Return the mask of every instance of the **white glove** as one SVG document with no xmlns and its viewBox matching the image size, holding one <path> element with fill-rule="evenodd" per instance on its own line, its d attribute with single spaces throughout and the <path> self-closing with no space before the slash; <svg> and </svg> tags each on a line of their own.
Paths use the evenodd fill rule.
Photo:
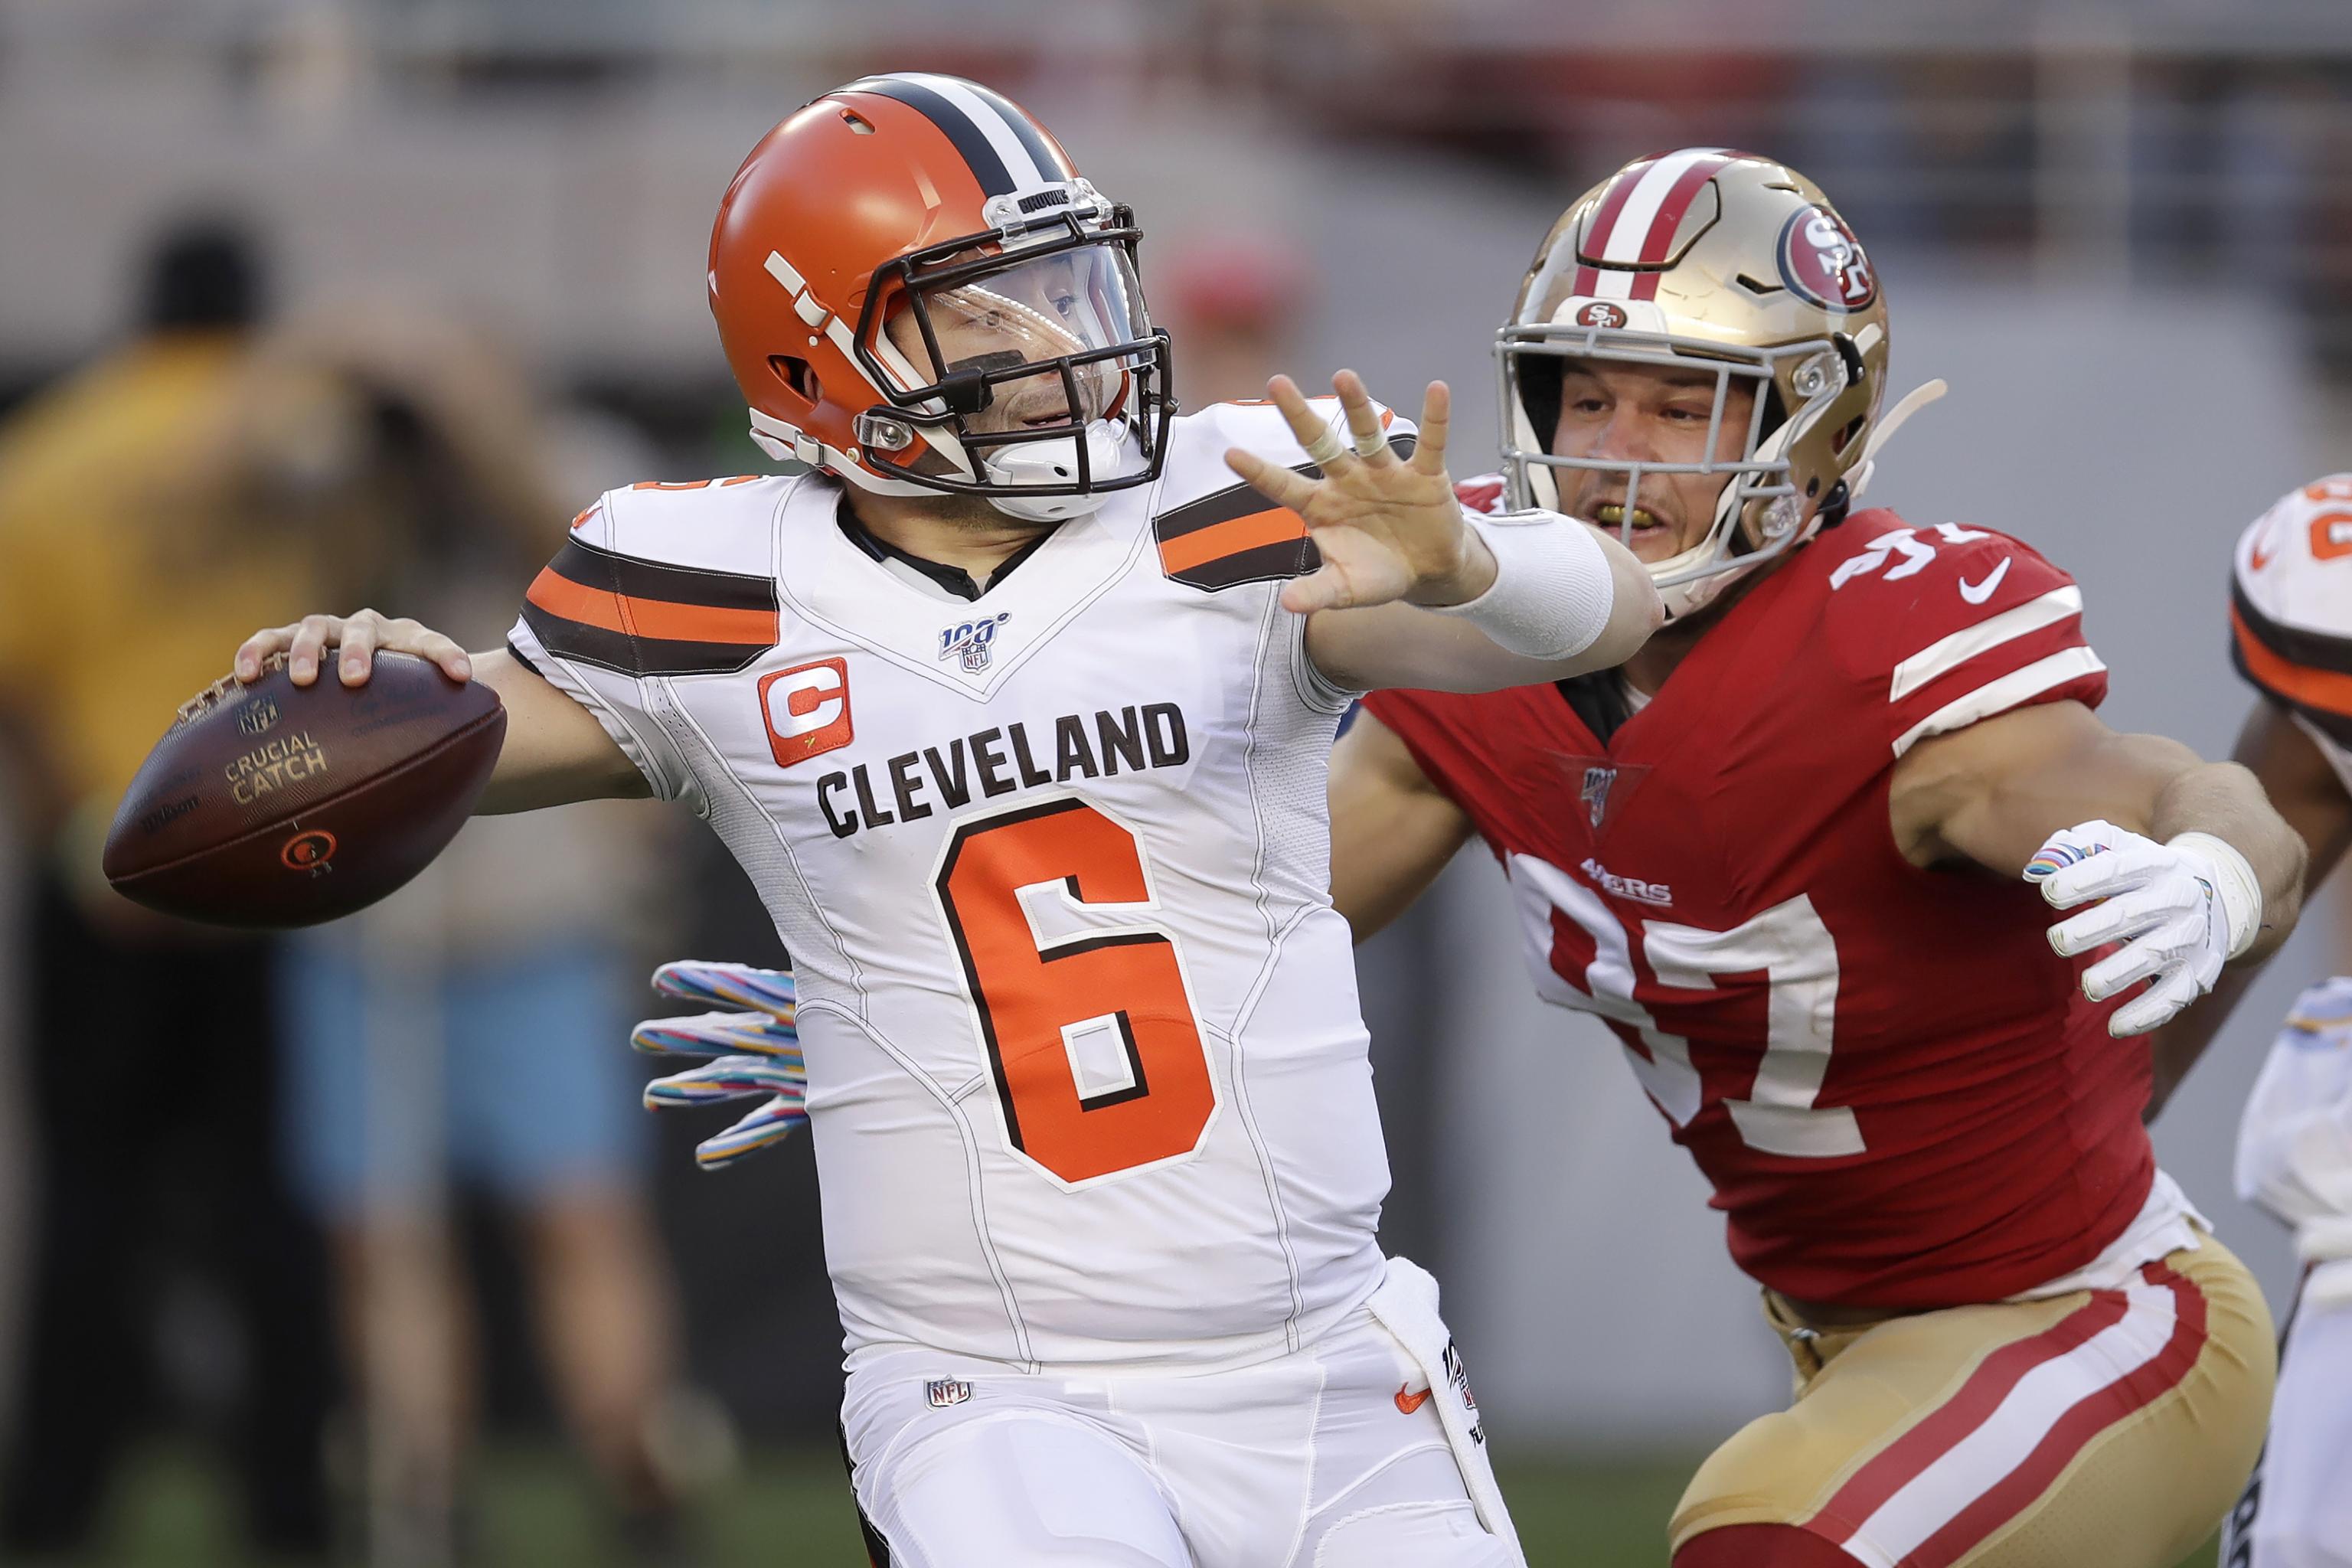
<svg viewBox="0 0 2352 1568">
<path fill-rule="evenodd" d="M 697 1148 L 697 1161 L 706 1169 L 716 1170 L 783 1140 L 805 1121 L 805 1071 L 796 1030 L 794 982 L 790 973 L 730 963 L 684 961 L 663 965 L 654 975 L 655 989 L 666 997 L 753 1009 L 647 1020 L 633 1030 L 632 1044 L 643 1053 L 669 1056 L 716 1057 L 704 1065 L 651 1080 L 643 1090 L 647 1109 L 702 1105 L 757 1097 L 765 1102 Z"/>
<path fill-rule="evenodd" d="M 2103 1001 L 2143 979 L 2152 982 L 2142 994 L 2110 1016 L 2108 1028 L 2117 1037 L 2155 1030 L 2212 987 L 2223 963 L 2250 948 L 2259 930 L 2262 909 L 2261 887 L 2242 855 L 2210 834 L 2184 833 L 2163 844 L 2098 819 L 2055 833 L 2028 864 L 2023 874 L 2054 908 L 2068 909 L 2095 899 L 2103 902 L 2051 928 L 2053 950 L 2067 958 L 2115 942 L 2126 945 L 2084 971 L 2081 988 L 2090 1001 Z"/>
<path fill-rule="evenodd" d="M 2257 1204 L 2295 1229 L 2299 1254 L 2315 1268 L 2307 1288 L 2314 1300 L 2352 1301 L 2352 978 L 2338 977 L 2312 985 L 2300 996 L 2275 1041 L 2241 1120 L 2234 1183 L 2241 1198 Z"/>
</svg>

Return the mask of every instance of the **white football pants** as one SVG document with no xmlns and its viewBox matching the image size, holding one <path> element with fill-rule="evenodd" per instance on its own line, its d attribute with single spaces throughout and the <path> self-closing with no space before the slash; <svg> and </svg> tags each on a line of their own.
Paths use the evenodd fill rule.
<svg viewBox="0 0 2352 1568">
<path fill-rule="evenodd" d="M 1246 1368 L 1198 1373 L 1045 1377 L 920 1350 L 886 1352 L 849 1376 L 843 1426 L 859 1507 L 887 1546 L 888 1568 L 1524 1568 L 1515 1540 L 1485 1528 L 1437 1411 L 1437 1400 L 1463 1383 L 1455 1361 L 1436 1387 L 1398 1338 L 1366 1310 L 1302 1351 Z M 1487 1507 L 1500 1509 L 1477 1455 Z"/>
<path fill-rule="evenodd" d="M 2305 1295 L 2295 1310 L 2284 1348 L 2266 1447 L 2250 1487 L 2227 1524 L 2221 1553 L 2222 1568 L 2352 1568 L 2352 1304 L 2316 1304 Z"/>
</svg>

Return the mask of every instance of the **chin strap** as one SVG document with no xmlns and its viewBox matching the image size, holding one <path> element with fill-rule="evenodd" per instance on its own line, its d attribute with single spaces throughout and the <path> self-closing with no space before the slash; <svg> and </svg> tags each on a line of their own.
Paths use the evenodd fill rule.
<svg viewBox="0 0 2352 1568">
<path fill-rule="evenodd" d="M 1938 377 L 1923 384 L 1906 395 L 1880 420 L 1866 440 L 1860 461 L 1847 481 L 1850 501 L 1858 501 L 1874 475 L 1874 458 L 1891 437 L 1914 414 L 1944 396 L 1948 390 L 1948 384 Z"/>
</svg>

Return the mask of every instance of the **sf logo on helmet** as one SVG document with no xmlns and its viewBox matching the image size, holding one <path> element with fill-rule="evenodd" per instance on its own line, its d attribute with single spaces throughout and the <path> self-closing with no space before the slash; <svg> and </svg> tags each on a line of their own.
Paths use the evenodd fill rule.
<svg viewBox="0 0 2352 1568">
<path fill-rule="evenodd" d="M 1808 205 L 1792 214 L 1783 227 L 1777 251 L 1783 283 L 1799 296 L 1824 309 L 1840 311 L 1866 310 L 1876 298 L 1874 275 L 1862 247 L 1842 219 L 1822 206 Z"/>
<path fill-rule="evenodd" d="M 1622 328 L 1628 323 L 1628 313 L 1621 306 L 1606 301 L 1595 300 L 1587 303 L 1577 310 L 1574 319 L 1576 325 L 1611 329 Z"/>
</svg>

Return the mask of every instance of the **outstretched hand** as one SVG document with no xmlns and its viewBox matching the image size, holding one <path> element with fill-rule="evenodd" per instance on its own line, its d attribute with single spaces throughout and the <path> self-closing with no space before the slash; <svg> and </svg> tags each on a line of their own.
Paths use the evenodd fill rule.
<svg viewBox="0 0 2352 1568">
<path fill-rule="evenodd" d="M 1225 453 L 1228 467 L 1268 499 L 1302 517 L 1322 559 L 1320 568 L 1285 585 L 1281 603 L 1294 613 L 1373 605 L 1402 600 L 1430 606 L 1459 604 L 1478 597 L 1494 580 L 1496 563 L 1484 542 L 1465 522 L 1444 463 L 1451 396 L 1444 382 L 1431 383 L 1424 395 L 1416 446 L 1409 459 L 1401 459 L 1389 445 L 1377 410 L 1360 376 L 1345 369 L 1332 379 L 1353 445 L 1343 443 L 1287 376 L 1271 381 L 1267 394 L 1322 474 L 1318 480 L 1238 447 Z"/>
<path fill-rule="evenodd" d="M 640 1052 L 669 1058 L 716 1058 L 647 1082 L 643 1100 L 648 1109 L 704 1105 L 751 1099 L 762 1102 L 727 1129 L 698 1144 L 697 1160 L 704 1169 L 719 1169 L 783 1140 L 806 1121 L 805 1069 L 796 1028 L 796 992 L 791 973 L 733 963 L 681 961 L 662 965 L 653 977 L 656 990 L 668 999 L 717 1004 L 730 1010 L 646 1020 L 634 1029 L 631 1042 Z"/>
</svg>

